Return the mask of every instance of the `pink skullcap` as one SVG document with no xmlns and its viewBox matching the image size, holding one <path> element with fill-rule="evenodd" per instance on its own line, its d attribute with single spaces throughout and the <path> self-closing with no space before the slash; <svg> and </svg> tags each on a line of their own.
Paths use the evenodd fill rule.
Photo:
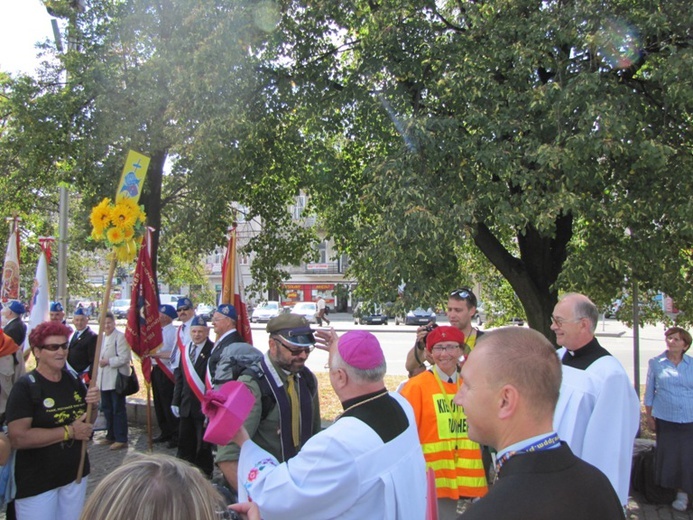
<svg viewBox="0 0 693 520">
<path fill-rule="evenodd" d="M 431 331 L 426 337 L 426 347 L 428 351 L 431 351 L 434 345 L 441 342 L 452 341 L 459 343 L 460 346 L 463 346 L 465 339 L 463 332 L 458 328 L 451 326 L 438 326 Z"/>
<path fill-rule="evenodd" d="M 339 338 L 338 343 L 338 351 L 342 359 L 349 365 L 357 369 L 366 370 L 380 366 L 384 360 L 384 355 L 378 340 L 371 332 L 358 330 L 360 331 L 349 331 Z"/>
</svg>

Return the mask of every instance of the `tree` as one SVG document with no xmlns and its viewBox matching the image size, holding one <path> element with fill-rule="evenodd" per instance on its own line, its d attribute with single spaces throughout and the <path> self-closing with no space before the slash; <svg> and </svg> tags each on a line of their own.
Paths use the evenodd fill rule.
<svg viewBox="0 0 693 520">
<path fill-rule="evenodd" d="M 596 294 L 603 301 L 623 287 L 625 277 L 635 277 L 649 288 L 658 288 L 678 297 L 687 292 L 682 275 L 687 267 L 680 252 L 691 243 L 690 184 L 680 173 L 691 171 L 691 39 L 689 31 L 693 8 L 686 2 L 474 2 L 352 1 L 335 10 L 329 2 L 292 2 L 280 27 L 277 48 L 289 54 L 279 72 L 296 84 L 289 103 L 298 106 L 309 139 L 312 200 L 340 247 L 351 255 L 354 271 L 362 284 L 394 287 L 402 281 L 420 299 L 437 297 L 462 277 L 457 261 L 462 251 L 475 245 L 511 285 L 524 307 L 530 326 L 550 335 L 549 319 L 560 289 L 573 288 Z"/>
</svg>

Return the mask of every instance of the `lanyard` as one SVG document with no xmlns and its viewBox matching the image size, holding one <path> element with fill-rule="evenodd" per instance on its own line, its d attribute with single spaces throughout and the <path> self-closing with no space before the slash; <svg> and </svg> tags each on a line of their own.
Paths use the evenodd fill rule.
<svg viewBox="0 0 693 520">
<path fill-rule="evenodd" d="M 435 366 L 431 370 L 447 405 L 450 406 L 450 414 L 455 424 L 462 420 L 462 407 L 453 404 L 446 391 L 436 368 Z M 461 438 L 455 433 L 454 439 L 455 443 L 453 453 L 456 462 L 458 458 L 458 442 Z M 461 379 L 458 375 L 456 384 L 457 390 L 461 385 Z"/>
<path fill-rule="evenodd" d="M 529 453 L 547 450 L 557 447 L 560 443 L 560 439 L 557 433 L 553 433 L 536 441 L 536 442 L 522 449 L 507 452 L 496 461 L 496 480 L 497 480 L 502 467 L 509 459 L 518 454 Z"/>
</svg>

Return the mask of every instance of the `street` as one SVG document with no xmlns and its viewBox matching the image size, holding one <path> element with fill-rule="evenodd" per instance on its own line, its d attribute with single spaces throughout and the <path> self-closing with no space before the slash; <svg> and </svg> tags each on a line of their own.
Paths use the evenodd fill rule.
<svg viewBox="0 0 693 520">
<path fill-rule="evenodd" d="M 388 365 L 388 375 L 407 375 L 404 367 L 407 351 L 413 346 L 416 326 L 394 325 L 393 320 L 387 325 L 355 325 L 351 315 L 346 313 L 334 313 L 330 315 L 331 324 L 339 334 L 352 330 L 369 330 L 379 339 Z M 630 378 L 634 382 L 633 330 L 624 324 L 613 319 L 599 321 L 596 332 L 598 341 L 622 363 Z M 640 329 L 640 385 L 645 384 L 649 359 L 663 352 L 665 348 L 664 337 L 664 326 L 660 324 L 656 326 L 647 326 Z M 251 324 L 254 345 L 264 352 L 267 348 L 268 335 L 265 331 L 266 323 Z M 324 372 L 328 357 L 327 352 L 316 349 L 308 359 L 307 366 L 315 372 Z M 446 316 L 438 316 L 438 324 L 448 325 Z M 124 332 L 125 320 L 118 320 L 118 329 Z M 98 324 L 92 321 L 89 326 L 98 333 Z M 214 333 L 210 330 L 210 339 L 214 340 Z M 173 322 L 177 326 L 179 322 Z"/>
</svg>

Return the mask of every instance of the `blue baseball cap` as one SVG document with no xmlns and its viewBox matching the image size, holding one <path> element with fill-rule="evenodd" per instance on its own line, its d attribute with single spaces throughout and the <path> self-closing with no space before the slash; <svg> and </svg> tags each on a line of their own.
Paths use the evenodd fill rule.
<svg viewBox="0 0 693 520">
<path fill-rule="evenodd" d="M 177 300 L 177 302 L 176 309 L 180 309 L 182 307 L 188 307 L 192 309 L 193 307 L 192 301 L 188 298 L 186 297 L 182 297 Z"/>
<path fill-rule="evenodd" d="M 52 302 L 50 305 L 50 312 L 62 312 L 65 310 L 60 302 Z"/>
<path fill-rule="evenodd" d="M 207 327 L 207 323 L 205 319 L 201 316 L 195 316 L 192 321 L 191 326 L 192 327 L 196 326 L 200 326 Z"/>
<path fill-rule="evenodd" d="M 233 321 L 237 321 L 237 312 L 234 306 L 230 304 L 222 304 L 217 307 L 216 312 L 221 314 L 233 320 Z"/>
<path fill-rule="evenodd" d="M 21 302 L 16 300 L 12 300 L 7 306 L 12 312 L 19 315 L 23 315 L 26 311 L 26 309 L 25 305 Z"/>
<path fill-rule="evenodd" d="M 163 314 L 164 314 L 172 319 L 177 319 L 177 311 L 172 305 L 166 304 L 159 306 L 159 312 Z"/>
</svg>

